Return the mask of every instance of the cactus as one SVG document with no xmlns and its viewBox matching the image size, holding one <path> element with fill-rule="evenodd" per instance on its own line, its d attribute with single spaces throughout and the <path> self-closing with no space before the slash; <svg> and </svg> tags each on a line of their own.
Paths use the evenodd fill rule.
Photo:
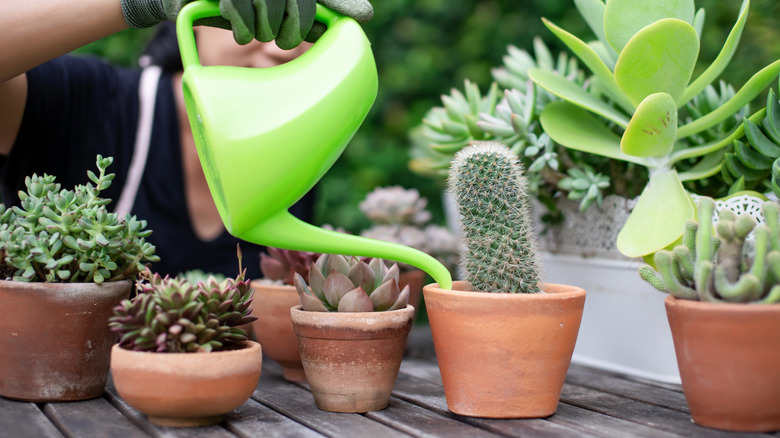
<svg viewBox="0 0 780 438">
<path fill-rule="evenodd" d="M 389 270 L 381 259 L 374 258 L 368 264 L 354 257 L 346 257 L 339 255 L 324 254 L 309 269 L 309 283 L 299 274 L 295 273 L 295 286 L 299 294 L 303 310 L 310 311 L 366 312 L 402 309 L 407 306 L 409 297 L 409 285 L 400 290 L 398 285 L 399 269 L 396 263 Z"/>
<path fill-rule="evenodd" d="M 466 277 L 476 291 L 537 293 L 541 291 L 538 285 L 541 265 L 536 256 L 536 244 L 532 227 L 528 193 L 523 169 L 517 157 L 505 145 L 495 142 L 475 142 L 457 153 L 451 167 L 448 185 L 457 203 L 463 226 L 464 252 L 461 258 Z"/>
<path fill-rule="evenodd" d="M 641 277 L 659 290 L 672 294 L 678 298 L 714 302 L 771 303 L 780 302 L 780 236 L 778 224 L 780 205 L 774 202 L 766 202 L 763 207 L 765 223 L 758 225 L 750 215 L 736 215 L 728 210 L 720 211 L 713 236 L 712 216 L 715 204 L 711 198 L 700 198 L 699 211 L 700 222 L 688 221 L 683 237 L 683 243 L 671 250 L 661 250 L 655 253 L 654 262 L 658 271 L 647 265 L 641 267 L 639 271 Z M 747 237 L 751 232 L 755 232 L 755 243 L 749 246 Z"/>
<path fill-rule="evenodd" d="M 236 327 L 256 320 L 250 307 L 254 290 L 249 287 L 250 281 L 244 278 L 246 270 L 241 270 L 239 258 L 239 274 L 235 279 L 229 278 L 219 282 L 213 276 L 194 284 L 183 277 L 162 277 L 148 269 L 141 273 L 141 278 L 136 284 L 137 295 L 133 299 L 123 300 L 114 310 L 114 314 L 108 322 L 111 329 L 119 334 L 119 344 L 125 348 L 136 351 L 173 352 L 206 352 L 226 350 L 249 338 L 245 330 Z"/>
</svg>

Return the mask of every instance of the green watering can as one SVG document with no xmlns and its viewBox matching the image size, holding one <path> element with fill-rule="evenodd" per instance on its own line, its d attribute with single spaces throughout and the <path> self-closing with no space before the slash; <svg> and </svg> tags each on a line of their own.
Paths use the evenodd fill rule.
<svg viewBox="0 0 780 438">
<path fill-rule="evenodd" d="M 315 19 L 327 25 L 327 31 L 306 53 L 285 64 L 268 68 L 252 68 L 200 65 L 192 27 L 196 19 L 220 16 L 218 2 L 198 0 L 185 5 L 177 20 L 177 34 L 184 68 L 183 88 L 187 111 L 199 157 L 213 198 L 228 232 L 241 239 L 261 245 L 294 250 L 383 258 L 415 265 L 428 273 L 444 288 L 451 287 L 451 276 L 445 267 L 430 255 L 406 246 L 321 229 L 296 218 L 287 210 L 313 187 L 337 159 L 360 126 L 375 100 L 378 85 L 377 72 L 369 41 L 357 23 L 318 4 Z"/>
</svg>

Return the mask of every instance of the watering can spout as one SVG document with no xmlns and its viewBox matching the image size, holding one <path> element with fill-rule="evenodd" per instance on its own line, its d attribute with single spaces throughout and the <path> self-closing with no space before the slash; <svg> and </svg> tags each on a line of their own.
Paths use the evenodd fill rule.
<svg viewBox="0 0 780 438">
<path fill-rule="evenodd" d="M 300 220 L 287 211 L 283 211 L 266 220 L 244 234 L 245 239 L 263 245 L 294 250 L 379 258 L 401 262 L 413 265 L 428 273 L 441 287 L 447 289 L 451 288 L 452 281 L 450 272 L 437 260 L 424 252 L 402 245 L 346 234 L 317 227 Z"/>
</svg>

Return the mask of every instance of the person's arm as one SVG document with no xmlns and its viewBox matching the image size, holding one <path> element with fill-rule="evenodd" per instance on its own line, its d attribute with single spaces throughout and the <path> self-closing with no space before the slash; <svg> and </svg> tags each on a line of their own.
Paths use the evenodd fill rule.
<svg viewBox="0 0 780 438">
<path fill-rule="evenodd" d="M 24 73 L 35 66 L 94 41 L 127 28 L 118 0 L 85 0 L 73 1 L 51 0 L 27 0 L 23 1 L 5 1 L 0 4 L 0 71 L 0 155 L 8 155 L 15 140 L 24 109 L 26 98 L 27 85 Z"/>
</svg>

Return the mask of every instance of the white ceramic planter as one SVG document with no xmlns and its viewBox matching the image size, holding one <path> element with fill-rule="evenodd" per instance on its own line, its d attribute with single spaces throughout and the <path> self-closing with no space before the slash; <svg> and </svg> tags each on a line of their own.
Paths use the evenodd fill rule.
<svg viewBox="0 0 780 438">
<path fill-rule="evenodd" d="M 545 271 L 545 281 L 575 285 L 586 290 L 587 296 L 578 338 L 571 362 L 670 383 L 681 383 L 671 334 L 663 302 L 667 295 L 658 291 L 641 279 L 638 274 L 638 269 L 643 263 L 639 260 L 615 260 L 600 258 L 585 258 L 575 255 L 541 253 Z"/>
</svg>

